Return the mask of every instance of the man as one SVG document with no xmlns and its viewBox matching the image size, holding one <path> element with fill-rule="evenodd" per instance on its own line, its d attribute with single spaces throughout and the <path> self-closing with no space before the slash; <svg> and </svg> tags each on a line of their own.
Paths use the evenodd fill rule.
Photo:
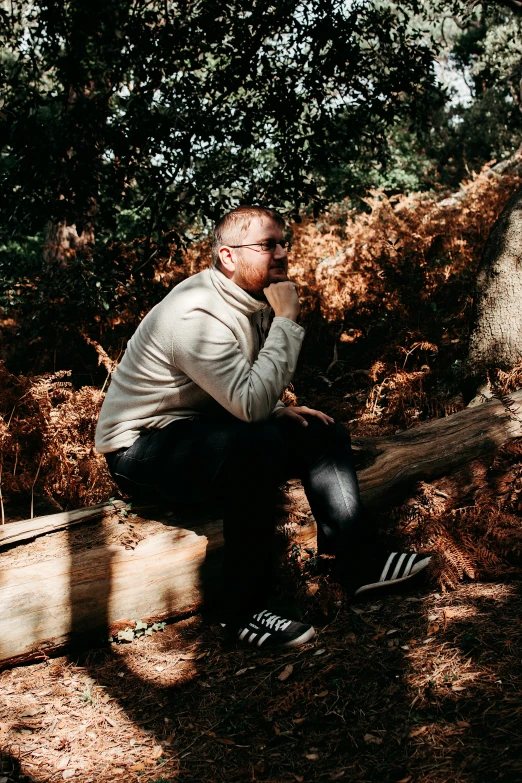
<svg viewBox="0 0 522 783">
<path fill-rule="evenodd" d="M 265 645 L 296 646 L 309 640 L 314 634 L 313 626 L 273 614 L 268 607 L 272 542 L 277 488 L 287 478 L 300 477 L 318 525 L 321 551 L 336 555 L 341 579 L 358 594 L 409 579 L 429 564 L 429 556 L 386 552 L 378 544 L 361 505 L 348 432 L 327 414 L 304 407 L 285 407 L 279 399 L 294 374 L 305 331 L 297 322 L 300 308 L 296 287 L 287 277 L 289 244 L 284 239 L 284 221 L 274 210 L 243 205 L 226 215 L 215 227 L 211 267 L 178 284 L 142 321 L 113 377 L 99 419 L 95 447 L 106 456 L 113 477 L 123 490 L 134 495 L 146 490 L 167 501 L 190 504 L 213 497 L 224 506 L 223 624 L 231 635 L 259 647 Z"/>
</svg>

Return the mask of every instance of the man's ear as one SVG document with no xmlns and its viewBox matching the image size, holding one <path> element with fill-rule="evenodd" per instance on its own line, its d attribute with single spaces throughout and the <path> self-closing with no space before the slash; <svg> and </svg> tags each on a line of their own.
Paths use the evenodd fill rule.
<svg viewBox="0 0 522 783">
<path fill-rule="evenodd" d="M 231 249 L 227 246 L 221 246 L 219 249 L 219 255 L 220 267 L 223 272 L 233 275 L 236 269 L 236 263 L 233 257 Z"/>
</svg>

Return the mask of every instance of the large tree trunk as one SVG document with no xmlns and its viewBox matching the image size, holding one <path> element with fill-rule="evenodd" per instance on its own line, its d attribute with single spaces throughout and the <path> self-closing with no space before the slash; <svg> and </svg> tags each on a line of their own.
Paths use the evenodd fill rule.
<svg viewBox="0 0 522 783">
<path fill-rule="evenodd" d="M 0 662 L 26 660 L 62 646 L 75 637 L 100 632 L 104 636 L 139 619 L 175 618 L 197 608 L 215 589 L 223 545 L 220 520 L 200 514 L 192 518 L 150 508 L 141 510 L 135 520 L 122 514 L 110 503 L 82 510 L 7 524 L 0 529 Z M 515 393 L 509 403 L 509 412 L 498 400 L 420 426 L 394 436 L 354 439 L 361 493 L 365 504 L 372 509 L 390 508 L 417 480 L 437 477 L 492 453 L 507 440 L 522 436 L 522 392 Z M 283 506 L 286 521 L 291 520 L 292 534 L 302 547 L 315 546 L 316 525 L 299 481 L 290 483 Z M 91 523 L 101 516 L 101 522 Z"/>
<path fill-rule="evenodd" d="M 469 375 L 473 380 L 473 392 L 483 392 L 487 384 L 487 371 L 494 368 L 509 369 L 522 357 L 522 187 L 509 200 L 493 228 L 485 246 L 477 277 L 473 319 L 466 365 Z"/>
</svg>

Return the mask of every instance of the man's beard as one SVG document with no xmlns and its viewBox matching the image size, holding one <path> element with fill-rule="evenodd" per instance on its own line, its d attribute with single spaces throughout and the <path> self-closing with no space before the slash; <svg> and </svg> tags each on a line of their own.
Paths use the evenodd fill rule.
<svg viewBox="0 0 522 783">
<path fill-rule="evenodd" d="M 269 285 L 268 276 L 268 270 L 261 270 L 252 263 L 245 259 L 241 253 L 238 265 L 239 274 L 235 283 L 245 290 L 256 299 L 265 300 L 263 289 Z"/>
<path fill-rule="evenodd" d="M 242 253 L 239 253 L 239 258 L 237 271 L 240 273 L 236 279 L 236 284 L 248 292 L 253 297 L 261 301 L 267 301 L 263 291 L 270 285 L 270 268 L 261 269 L 251 262 L 246 259 Z M 280 268 L 284 269 L 283 264 Z M 285 271 L 285 279 L 287 279 Z"/>
</svg>

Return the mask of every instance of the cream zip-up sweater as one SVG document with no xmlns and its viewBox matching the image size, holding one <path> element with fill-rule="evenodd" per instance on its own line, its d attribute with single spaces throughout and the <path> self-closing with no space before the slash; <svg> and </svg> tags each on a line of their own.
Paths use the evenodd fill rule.
<svg viewBox="0 0 522 783">
<path fill-rule="evenodd" d="M 304 336 L 304 328 L 284 317 L 275 317 L 268 331 L 269 305 L 255 299 L 216 269 L 210 267 L 179 284 L 147 314 L 129 342 L 125 353 L 114 374 L 101 410 L 96 432 L 96 447 L 99 452 L 106 453 L 130 446 L 144 429 L 164 427 L 175 419 L 198 415 L 222 415 L 226 411 L 246 422 L 260 421 L 268 417 L 279 404 L 278 400 L 293 376 Z"/>
</svg>

